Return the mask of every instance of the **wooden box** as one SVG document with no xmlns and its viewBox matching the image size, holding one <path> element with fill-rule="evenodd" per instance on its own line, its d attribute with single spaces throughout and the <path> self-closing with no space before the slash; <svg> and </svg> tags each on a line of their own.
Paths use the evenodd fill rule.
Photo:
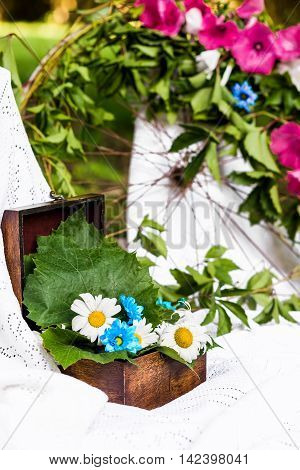
<svg viewBox="0 0 300 470">
<path fill-rule="evenodd" d="M 24 256 L 36 252 L 37 240 L 38 236 L 46 236 L 50 234 L 53 229 L 57 229 L 61 222 L 65 220 L 71 215 L 79 209 L 83 209 L 89 223 L 93 223 L 104 234 L 104 216 L 105 205 L 103 195 L 89 195 L 82 197 L 71 198 L 67 200 L 57 200 L 41 204 L 4 211 L 2 222 L 2 229 L 6 261 L 10 275 L 14 292 L 21 306 L 22 305 L 25 273 L 24 270 Z M 26 311 L 23 305 L 24 318 L 26 318 Z"/>
<path fill-rule="evenodd" d="M 104 391 L 112 402 L 134 406 L 150 410 L 163 405 L 188 392 L 206 380 L 206 355 L 199 358 L 195 363 L 194 370 L 157 352 L 149 352 L 135 360 L 135 365 L 120 360 L 106 365 L 102 365 L 89 360 L 82 360 L 71 366 L 67 370 L 62 372 L 85 382 Z M 37 237 L 42 235 L 46 236 L 59 226 L 60 222 L 79 209 L 83 208 L 88 221 L 94 224 L 100 231 L 104 233 L 104 197 L 100 195 L 91 195 L 83 197 L 57 201 L 5 211 L 2 223 L 5 253 L 8 268 L 11 278 L 14 292 L 22 306 L 24 283 L 24 256 L 36 252 Z M 23 305 L 23 315 L 26 320 L 26 310 Z M 35 328 L 34 324 L 28 322 L 31 328 Z"/>
<path fill-rule="evenodd" d="M 102 390 L 108 395 L 111 402 L 133 406 L 149 410 L 159 407 L 183 395 L 202 383 L 206 381 L 206 355 L 200 357 L 196 360 L 194 370 L 190 369 L 186 366 L 165 356 L 158 352 L 150 352 L 134 360 L 136 365 L 131 364 L 120 360 L 110 364 L 103 365 L 87 360 L 82 360 L 78 362 L 66 369 L 65 373 L 83 381 Z"/>
</svg>

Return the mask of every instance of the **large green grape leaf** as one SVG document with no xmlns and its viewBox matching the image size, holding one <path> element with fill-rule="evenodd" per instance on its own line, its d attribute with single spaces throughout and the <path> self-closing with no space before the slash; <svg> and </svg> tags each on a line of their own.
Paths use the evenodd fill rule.
<svg viewBox="0 0 300 470">
<path fill-rule="evenodd" d="M 101 243 L 102 237 L 98 229 L 92 224 L 88 223 L 82 210 L 78 210 L 64 222 L 62 222 L 57 230 L 53 231 L 51 235 L 47 236 L 42 236 L 38 238 L 38 253 L 44 253 L 53 248 L 57 250 L 63 250 L 71 248 L 92 248 L 97 246 Z"/>
<path fill-rule="evenodd" d="M 70 330 L 66 330 L 56 327 L 58 328 L 48 328 L 42 335 L 44 347 L 49 351 L 54 358 L 64 369 L 77 362 L 82 359 L 86 359 L 94 361 L 101 364 L 106 364 L 114 361 L 115 360 L 124 360 L 131 361 L 131 360 L 126 351 L 120 351 L 109 353 L 99 353 L 89 350 L 91 347 L 91 343 L 80 334 Z"/>
<path fill-rule="evenodd" d="M 36 267 L 33 274 L 28 276 L 24 292 L 24 302 L 29 312 L 29 318 L 42 328 L 63 324 L 70 325 L 72 319 L 75 315 L 70 309 L 71 304 L 80 294 L 88 292 L 94 295 L 102 294 L 104 297 L 117 298 L 122 294 L 134 296 L 139 305 L 145 306 L 144 314 L 147 320 L 155 326 L 161 322 L 159 310 L 156 306 L 158 290 L 154 285 L 147 267 L 142 267 L 134 253 L 129 253 L 120 248 L 116 242 L 99 237 L 97 244 L 93 235 L 87 239 L 84 234 L 88 225 L 86 221 L 77 219 L 77 236 L 73 237 L 71 229 L 75 219 L 73 215 L 64 225 L 64 236 L 60 229 L 42 241 L 42 249 L 35 255 L 34 260 Z M 96 246 L 89 248 L 79 248 L 82 238 L 88 243 Z M 79 233 L 83 235 L 81 240 Z"/>
</svg>

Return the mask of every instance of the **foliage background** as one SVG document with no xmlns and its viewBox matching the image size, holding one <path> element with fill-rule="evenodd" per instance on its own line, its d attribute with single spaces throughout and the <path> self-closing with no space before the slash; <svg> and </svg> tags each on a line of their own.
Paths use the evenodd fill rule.
<svg viewBox="0 0 300 470">
<path fill-rule="evenodd" d="M 92 0 L 30 0 L 23 2 L 16 0 L 0 0 L 1 37 L 11 35 L 11 45 L 14 52 L 21 81 L 24 85 L 41 60 L 53 46 L 72 30 L 72 26 L 77 16 L 77 11 L 94 7 L 96 3 Z M 67 170 L 72 176 L 72 185 L 60 184 L 57 180 L 52 183 L 57 189 L 69 195 L 91 192 L 103 192 L 112 197 L 124 198 L 124 192 L 122 188 L 126 187 L 130 152 L 130 143 L 132 139 L 133 127 L 132 113 L 116 100 L 112 99 L 105 102 L 105 109 L 115 115 L 115 121 L 107 123 L 111 130 L 118 133 L 123 140 L 118 146 L 119 155 L 108 155 L 100 151 L 87 156 L 86 162 L 67 156 L 63 160 Z M 297 23 L 300 19 L 300 4 L 295 0 L 285 0 L 283 8 L 282 0 L 266 0 L 267 10 L 276 24 L 290 24 Z M 104 135 L 99 131 L 92 134 L 100 147 L 110 148 L 111 135 Z M 8 46 L 0 38 L 0 50 Z M 239 4 L 240 0 L 229 0 L 232 6 Z M 28 118 L 28 109 L 23 109 L 23 117 Z M 116 210 L 114 205 L 112 212 Z"/>
</svg>

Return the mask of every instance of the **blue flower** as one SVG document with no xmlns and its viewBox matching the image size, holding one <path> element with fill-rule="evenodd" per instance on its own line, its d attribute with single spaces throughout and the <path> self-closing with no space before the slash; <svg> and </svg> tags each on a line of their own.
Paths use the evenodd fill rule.
<svg viewBox="0 0 300 470">
<path fill-rule="evenodd" d="M 166 309 L 169 310 L 175 311 L 176 309 L 176 307 L 172 305 L 172 302 L 168 301 L 163 301 L 163 299 L 162 298 L 158 298 L 156 302 L 156 306 L 157 305 Z"/>
<path fill-rule="evenodd" d="M 127 314 L 129 318 L 129 324 L 132 324 L 134 320 L 140 321 L 142 318 L 142 313 L 144 309 L 144 307 L 143 306 L 139 306 L 136 301 L 133 297 L 122 294 L 119 298 L 120 302 Z"/>
<path fill-rule="evenodd" d="M 232 92 L 235 99 L 236 103 L 235 103 L 237 107 L 243 109 L 247 112 L 250 112 L 250 108 L 254 105 L 258 97 L 258 96 L 253 90 L 250 84 L 246 81 L 245 81 L 240 85 L 239 83 L 235 83 L 233 87 L 232 88 Z"/>
<path fill-rule="evenodd" d="M 108 352 L 120 351 L 125 350 L 131 353 L 136 354 L 141 348 L 138 338 L 135 334 L 136 326 L 129 326 L 126 322 L 122 322 L 118 319 L 116 319 L 111 326 L 111 327 L 106 329 L 104 333 L 100 338 L 101 343 L 105 346 L 105 351 Z"/>
</svg>

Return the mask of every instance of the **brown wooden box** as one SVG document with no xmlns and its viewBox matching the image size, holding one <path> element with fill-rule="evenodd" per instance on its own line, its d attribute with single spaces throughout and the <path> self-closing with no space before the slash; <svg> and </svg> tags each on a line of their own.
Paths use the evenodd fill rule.
<svg viewBox="0 0 300 470">
<path fill-rule="evenodd" d="M 135 360 L 136 365 L 125 362 L 118 361 L 107 365 L 103 365 L 87 360 L 82 360 L 78 362 L 66 369 L 65 373 L 81 380 L 104 391 L 108 395 L 111 402 L 133 406 L 149 410 L 159 407 L 183 395 L 202 383 L 206 381 L 206 355 L 200 357 L 196 360 L 193 372 L 186 366 L 157 352 L 150 352 Z"/>
<path fill-rule="evenodd" d="M 20 304 L 22 305 L 24 284 L 24 256 L 36 252 L 37 240 L 38 236 L 47 236 L 72 214 L 80 209 L 84 209 L 85 214 L 88 222 L 93 223 L 100 231 L 104 233 L 104 195 L 88 195 L 83 197 L 71 198 L 67 200 L 59 200 L 31 206 L 12 209 L 4 212 L 2 223 L 2 228 L 6 261 L 12 282 L 14 292 Z M 24 317 L 26 318 L 26 311 L 23 306 Z"/>
<path fill-rule="evenodd" d="M 110 364 L 102 365 L 89 360 L 82 360 L 71 366 L 67 370 L 62 372 L 85 382 L 104 391 L 112 402 L 134 406 L 150 410 L 159 407 L 188 392 L 206 380 L 206 355 L 199 358 L 195 363 L 194 370 L 157 352 L 151 352 L 135 359 L 136 365 L 121 361 L 117 361 Z M 84 197 L 52 202 L 5 211 L 2 224 L 6 261 L 11 278 L 14 292 L 22 306 L 24 283 L 24 256 L 36 251 L 37 237 L 42 235 L 46 236 L 59 226 L 60 222 L 82 207 L 89 222 L 93 222 L 100 231 L 104 232 L 104 196 L 90 195 Z M 26 310 L 23 305 L 23 314 L 26 319 Z M 36 327 L 29 322 L 30 327 Z"/>
</svg>

